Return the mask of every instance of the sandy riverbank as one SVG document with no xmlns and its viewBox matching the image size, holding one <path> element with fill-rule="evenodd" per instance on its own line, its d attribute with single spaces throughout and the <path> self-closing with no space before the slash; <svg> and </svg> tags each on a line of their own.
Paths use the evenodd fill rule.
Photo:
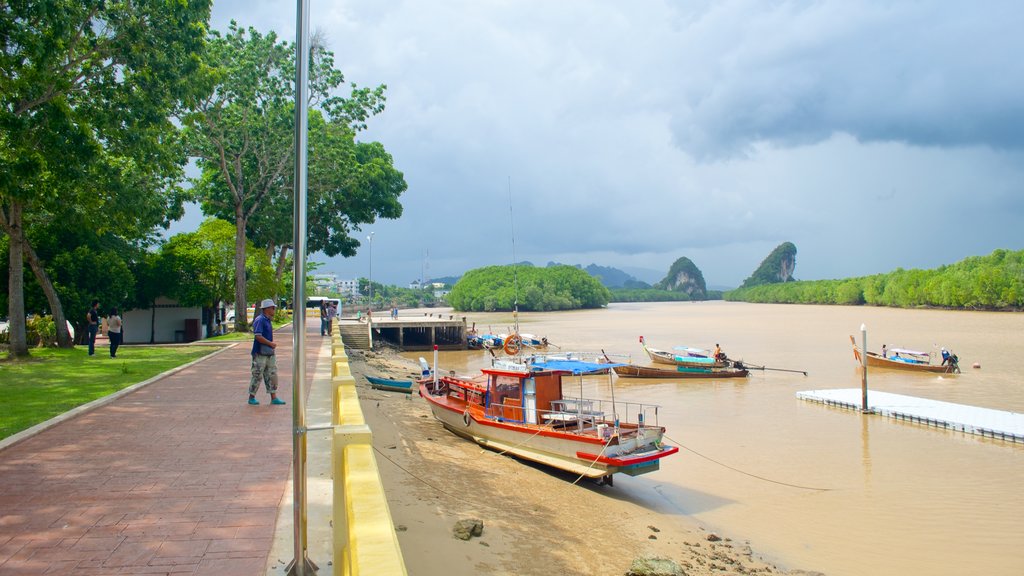
<svg viewBox="0 0 1024 576">
<path fill-rule="evenodd" d="M 731 541 L 727 534 L 712 534 L 686 517 L 653 511 L 642 502 L 647 495 L 633 494 L 619 483 L 610 488 L 585 480 L 573 486 L 575 476 L 540 467 L 486 450 L 445 430 L 432 416 L 426 403 L 418 396 L 377 391 L 369 388 L 363 374 L 409 379 L 419 374 L 419 367 L 397 354 L 350 351 L 350 366 L 356 379 L 365 416 L 372 429 L 381 474 L 410 576 L 448 576 L 557 574 L 619 576 L 627 573 L 635 557 L 656 556 L 674 560 L 691 576 L 734 574 L 812 574 L 798 570 L 787 572 L 758 557 L 747 543 Z M 485 524 L 482 536 L 465 542 L 452 536 L 457 520 L 478 518 Z"/>
</svg>

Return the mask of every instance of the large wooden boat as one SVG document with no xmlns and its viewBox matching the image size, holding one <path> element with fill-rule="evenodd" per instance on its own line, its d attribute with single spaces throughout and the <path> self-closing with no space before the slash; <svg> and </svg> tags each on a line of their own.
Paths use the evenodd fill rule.
<svg viewBox="0 0 1024 576">
<path fill-rule="evenodd" d="M 679 448 L 663 445 L 664 428 L 657 424 L 657 405 L 585 398 L 582 394 L 582 375 L 609 366 L 570 361 L 561 361 L 483 369 L 481 375 L 475 378 L 437 375 L 419 380 L 420 394 L 428 403 L 434 416 L 451 432 L 472 440 L 484 447 L 591 478 L 602 478 L 610 485 L 613 474 L 640 475 L 658 470 L 660 459 L 677 452 Z M 580 377 L 580 396 L 569 394 L 572 378 Z"/>
<path fill-rule="evenodd" d="M 669 351 L 648 347 L 643 336 L 640 336 L 640 343 L 653 363 L 699 368 L 725 368 L 730 366 L 729 362 L 716 361 L 714 358 L 709 357 L 693 356 L 689 354 L 679 354 Z"/>
<path fill-rule="evenodd" d="M 674 369 L 662 368 L 651 366 L 643 366 L 631 365 L 616 365 L 612 369 L 618 376 L 629 378 L 647 378 L 668 379 L 695 378 L 711 379 L 745 377 L 749 374 L 748 369 L 735 367 L 714 369 L 700 368 L 692 368 L 684 366 L 678 366 Z"/>
<path fill-rule="evenodd" d="M 899 348 L 895 348 L 887 351 L 886 356 L 871 351 L 867 351 L 867 365 L 871 367 L 886 368 L 909 371 L 932 373 L 959 373 L 958 359 L 955 355 L 951 355 L 949 360 L 945 361 L 941 364 L 932 363 L 932 354 Z M 856 361 L 862 365 L 861 350 L 852 334 L 850 340 L 853 347 L 853 353 Z M 890 358 L 889 353 L 894 354 Z"/>
</svg>

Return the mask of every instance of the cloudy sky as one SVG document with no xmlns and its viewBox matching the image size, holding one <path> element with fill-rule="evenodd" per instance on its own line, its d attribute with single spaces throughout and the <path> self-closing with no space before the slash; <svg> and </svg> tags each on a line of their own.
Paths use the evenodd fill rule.
<svg viewBox="0 0 1024 576">
<path fill-rule="evenodd" d="M 1024 63 L 1023 6 L 1020 2 L 675 1 L 629 3 L 603 0 L 517 1 L 311 0 L 311 27 L 324 33 L 348 82 L 388 85 L 387 111 L 373 119 L 361 139 L 382 141 L 408 182 L 402 219 L 364 226 L 360 238 L 373 231 L 372 278 L 399 285 L 421 277 L 453 276 L 480 265 L 507 264 L 516 260 L 617 266 L 656 282 L 680 255 L 694 260 L 711 286 L 738 286 L 777 244 L 791 240 L 798 248 L 796 276 L 801 279 L 849 277 L 906 268 L 930 268 L 1001 248 L 1024 249 Z M 212 27 L 224 31 L 230 19 L 293 40 L 295 32 L 295 1 L 215 0 Z M 310 256 L 346 279 L 369 274 L 370 256 L 365 243 L 358 256 L 347 259 Z"/>
</svg>

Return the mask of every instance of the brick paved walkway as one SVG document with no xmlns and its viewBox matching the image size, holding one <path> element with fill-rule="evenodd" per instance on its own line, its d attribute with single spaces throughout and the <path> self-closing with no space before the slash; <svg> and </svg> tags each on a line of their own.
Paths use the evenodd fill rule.
<svg viewBox="0 0 1024 576">
<path fill-rule="evenodd" d="M 291 331 L 277 333 L 279 344 L 280 396 L 290 404 L 272 407 L 264 389 L 260 393 L 261 406 L 246 405 L 250 343 L 245 343 L 0 451 L 0 575 L 73 574 L 79 576 L 118 574 L 168 574 L 263 575 L 273 539 L 278 509 L 285 492 L 291 465 Z M 307 383 L 315 370 L 320 337 L 307 339 Z"/>
</svg>

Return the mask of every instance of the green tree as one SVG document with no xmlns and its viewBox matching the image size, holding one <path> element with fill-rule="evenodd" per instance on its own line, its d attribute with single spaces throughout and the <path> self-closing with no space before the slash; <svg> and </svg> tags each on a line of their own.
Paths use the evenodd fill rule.
<svg viewBox="0 0 1024 576">
<path fill-rule="evenodd" d="M 210 39 L 211 96 L 197 104 L 195 112 L 185 117 L 191 151 L 203 172 L 194 189 L 206 213 L 232 222 L 235 227 L 235 275 L 243 278 L 246 264 L 245 243 L 250 234 L 272 257 L 277 252 L 279 278 L 283 271 L 283 261 L 291 241 L 291 219 L 283 216 L 291 213 L 294 167 L 293 106 L 294 48 L 290 43 L 278 41 L 275 33 L 262 34 L 251 28 L 245 31 L 232 22 L 225 37 L 215 32 Z M 309 96 L 312 109 L 310 113 L 310 216 L 346 213 L 331 194 L 351 193 L 337 184 L 353 166 L 354 134 L 364 128 L 367 118 L 384 110 L 383 85 L 372 90 L 353 86 L 347 99 L 332 94 L 345 81 L 342 73 L 334 68 L 333 56 L 319 40 L 312 43 Z M 235 283 L 236 331 L 248 330 L 246 282 Z M 333 250 L 335 237 L 310 219 L 310 250 Z M 343 225 L 339 253 L 353 252 L 358 243 L 346 243 L 348 228 Z M 400 214 L 385 206 L 371 209 L 369 213 Z M 392 183 L 400 181 L 403 192 L 405 184 L 400 176 L 386 180 Z M 348 219 L 350 225 L 373 220 Z"/>
<path fill-rule="evenodd" d="M 198 69 L 210 7 L 209 1 L 171 2 L 164 0 L 51 0 L 33 2 L 21 0 L 0 3 L 0 228 L 8 237 L 8 303 L 12 356 L 28 355 L 25 339 L 24 264 L 26 258 L 51 303 L 59 342 L 69 345 L 60 300 L 28 238 L 29 228 L 54 215 L 74 223 L 109 212 L 132 202 L 131 195 L 141 199 L 166 198 L 181 172 L 182 158 L 172 148 L 175 130 L 168 117 L 172 111 L 194 88 L 188 77 Z"/>
<path fill-rule="evenodd" d="M 541 268 L 520 265 L 516 266 L 491 266 L 472 270 L 463 275 L 448 295 L 448 303 L 458 311 L 491 311 L 519 309 L 525 311 L 545 311 L 600 307 L 606 305 L 610 298 L 610 293 L 597 278 L 574 266 L 558 265 Z"/>
</svg>

